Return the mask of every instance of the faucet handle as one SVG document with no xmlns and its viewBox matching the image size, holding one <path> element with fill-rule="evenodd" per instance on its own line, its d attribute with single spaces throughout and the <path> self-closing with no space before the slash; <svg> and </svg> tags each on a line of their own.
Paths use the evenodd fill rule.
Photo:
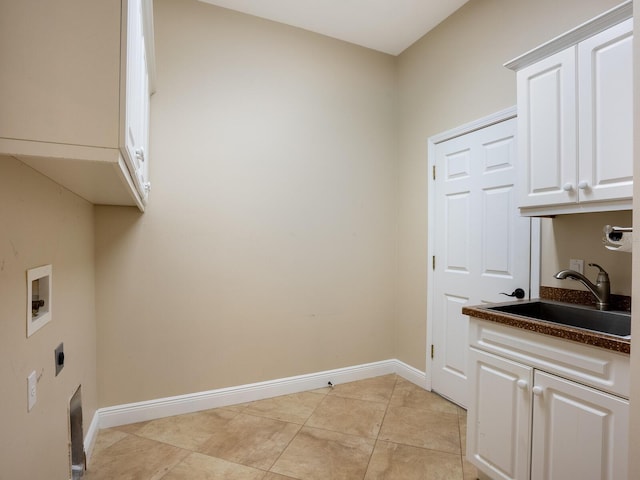
<svg viewBox="0 0 640 480">
<path fill-rule="evenodd" d="M 598 277 L 598 281 L 605 280 L 609 281 L 608 280 L 608 273 L 599 265 L 595 263 L 589 263 L 588 265 L 593 267 L 597 267 L 599 270 Z"/>
</svg>

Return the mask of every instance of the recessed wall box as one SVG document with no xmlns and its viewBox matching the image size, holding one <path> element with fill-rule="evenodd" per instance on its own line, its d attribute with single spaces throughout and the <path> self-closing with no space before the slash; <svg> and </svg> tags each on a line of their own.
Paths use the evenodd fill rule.
<svg viewBox="0 0 640 480">
<path fill-rule="evenodd" d="M 51 320 L 52 316 L 52 265 L 46 265 L 40 267 L 34 268 L 27 271 L 27 312 L 26 316 L 27 326 L 27 337 L 29 337 Z"/>
</svg>

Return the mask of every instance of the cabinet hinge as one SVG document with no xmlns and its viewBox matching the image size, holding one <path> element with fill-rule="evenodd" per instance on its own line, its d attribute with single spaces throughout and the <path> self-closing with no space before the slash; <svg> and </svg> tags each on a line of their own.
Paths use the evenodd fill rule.
<svg viewBox="0 0 640 480">
<path fill-rule="evenodd" d="M 431 359 L 434 359 L 434 344 L 431 344 L 431 350 L 430 355 L 431 353 Z"/>
<path fill-rule="evenodd" d="M 435 270 L 436 266 L 436 259 L 435 255 L 433 256 L 432 257 L 432 269 Z"/>
<path fill-rule="evenodd" d="M 434 164 L 432 167 L 432 177 L 434 181 L 436 178 L 436 167 Z"/>
</svg>

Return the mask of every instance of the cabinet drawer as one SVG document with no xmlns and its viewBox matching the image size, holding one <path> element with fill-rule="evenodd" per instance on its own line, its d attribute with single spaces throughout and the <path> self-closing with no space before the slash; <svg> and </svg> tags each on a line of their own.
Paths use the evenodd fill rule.
<svg viewBox="0 0 640 480">
<path fill-rule="evenodd" d="M 470 345 L 481 350 L 499 355 L 563 377 L 628 399 L 630 390 L 630 364 L 628 355 L 528 331 L 471 317 L 469 325 L 469 337 Z"/>
</svg>

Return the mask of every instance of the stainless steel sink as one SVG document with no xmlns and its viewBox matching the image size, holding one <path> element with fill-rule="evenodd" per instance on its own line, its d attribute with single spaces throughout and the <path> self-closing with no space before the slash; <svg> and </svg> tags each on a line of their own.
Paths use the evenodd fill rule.
<svg viewBox="0 0 640 480">
<path fill-rule="evenodd" d="M 532 301 L 491 307 L 487 309 L 550 322 L 563 325 L 585 329 L 602 333 L 623 337 L 629 336 L 631 332 L 631 316 L 628 312 L 608 311 L 602 311 L 583 306 L 540 301 Z"/>
</svg>

